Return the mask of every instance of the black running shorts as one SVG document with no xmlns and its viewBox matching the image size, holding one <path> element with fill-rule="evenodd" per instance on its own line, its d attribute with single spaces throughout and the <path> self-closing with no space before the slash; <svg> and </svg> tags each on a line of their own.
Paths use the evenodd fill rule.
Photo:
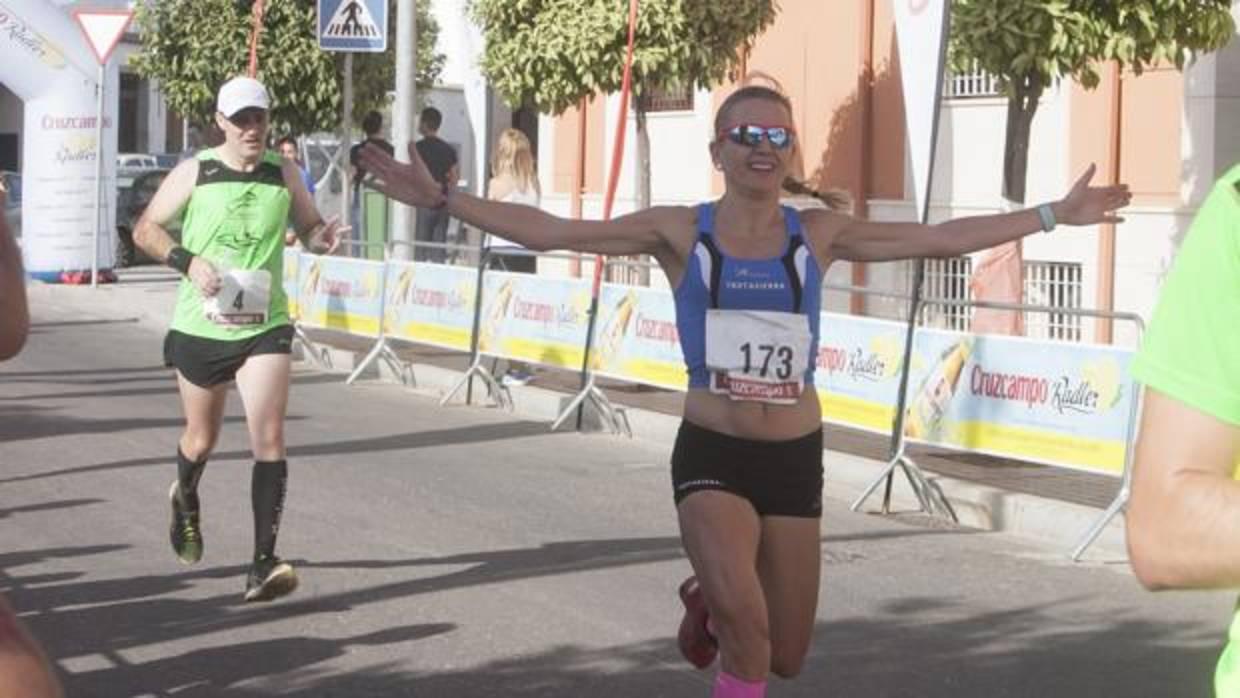
<svg viewBox="0 0 1240 698">
<path fill-rule="evenodd" d="M 237 372 L 250 356 L 266 354 L 290 354 L 295 329 L 290 325 L 281 325 L 249 338 L 238 340 L 218 340 L 199 337 L 174 330 L 169 331 L 164 341 L 164 361 L 166 366 L 174 367 L 188 380 L 199 387 L 208 388 L 234 380 Z"/>
<path fill-rule="evenodd" d="M 767 441 L 744 439 L 711 430 L 682 420 L 672 455 L 672 474 L 675 501 L 678 505 L 684 498 L 698 491 L 721 490 L 737 495 L 749 501 L 760 516 L 821 517 L 823 480 L 823 433 L 821 428 L 799 438 L 783 441 Z"/>
</svg>

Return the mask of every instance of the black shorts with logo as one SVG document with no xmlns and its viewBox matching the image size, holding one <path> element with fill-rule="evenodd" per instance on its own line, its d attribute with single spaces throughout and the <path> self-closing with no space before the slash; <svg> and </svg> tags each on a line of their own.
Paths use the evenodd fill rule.
<svg viewBox="0 0 1240 698">
<path fill-rule="evenodd" d="M 821 428 L 804 436 L 785 441 L 766 441 L 741 438 L 714 431 L 682 420 L 672 454 L 672 475 L 675 501 L 678 505 L 684 498 L 700 490 L 722 490 L 747 499 L 760 516 L 821 517 L 823 480 L 823 432 Z"/>
<path fill-rule="evenodd" d="M 188 380 L 199 387 L 208 388 L 234 380 L 237 372 L 250 356 L 266 354 L 290 354 L 295 329 L 290 325 L 280 325 L 255 336 L 239 340 L 221 340 L 204 338 L 172 330 L 168 332 L 164 344 L 164 361 L 166 366 L 174 367 Z"/>
</svg>

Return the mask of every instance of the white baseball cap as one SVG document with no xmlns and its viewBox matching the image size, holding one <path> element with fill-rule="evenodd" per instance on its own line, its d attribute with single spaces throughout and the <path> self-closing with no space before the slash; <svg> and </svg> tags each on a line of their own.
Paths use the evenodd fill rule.
<svg viewBox="0 0 1240 698">
<path fill-rule="evenodd" d="M 228 118 L 247 108 L 259 108 L 265 110 L 270 109 L 270 98 L 266 88 L 262 83 L 252 78 L 243 76 L 233 78 L 225 83 L 219 90 L 217 101 L 217 110 Z"/>
</svg>

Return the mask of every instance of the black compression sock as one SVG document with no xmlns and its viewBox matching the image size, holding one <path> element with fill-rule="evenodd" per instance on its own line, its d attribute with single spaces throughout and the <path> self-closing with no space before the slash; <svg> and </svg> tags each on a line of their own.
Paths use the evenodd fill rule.
<svg viewBox="0 0 1240 698">
<path fill-rule="evenodd" d="M 287 460 L 276 461 L 255 461 L 252 471 L 252 504 L 255 532 L 255 559 L 273 556 L 287 488 Z"/>
<path fill-rule="evenodd" d="M 205 459 L 200 462 L 191 461 L 185 456 L 178 445 L 177 454 L 178 483 L 184 505 L 191 510 L 196 510 L 200 507 L 197 493 L 197 487 L 205 467 L 206 463 Z"/>
</svg>

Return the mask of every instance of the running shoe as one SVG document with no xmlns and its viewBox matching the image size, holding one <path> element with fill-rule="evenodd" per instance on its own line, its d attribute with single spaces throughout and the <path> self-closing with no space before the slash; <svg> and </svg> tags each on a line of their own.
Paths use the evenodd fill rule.
<svg viewBox="0 0 1240 698">
<path fill-rule="evenodd" d="M 170 531 L 170 538 L 172 549 L 180 561 L 186 565 L 197 563 L 202 557 L 204 545 L 200 527 L 200 515 L 198 509 L 191 509 L 185 506 L 180 495 L 178 482 L 174 479 L 169 492 L 172 513 Z"/>
<path fill-rule="evenodd" d="M 298 585 L 298 578 L 292 566 L 275 556 L 260 558 L 254 561 L 247 576 L 246 587 L 244 598 L 245 602 L 260 602 L 271 601 L 294 592 Z"/>
<path fill-rule="evenodd" d="M 695 577 L 690 576 L 679 586 L 679 596 L 685 608 L 678 634 L 678 643 L 681 654 L 690 664 L 699 669 L 704 669 L 713 663 L 718 653 L 718 644 L 716 638 L 709 632 L 708 625 L 709 613 L 699 586 Z"/>
</svg>

